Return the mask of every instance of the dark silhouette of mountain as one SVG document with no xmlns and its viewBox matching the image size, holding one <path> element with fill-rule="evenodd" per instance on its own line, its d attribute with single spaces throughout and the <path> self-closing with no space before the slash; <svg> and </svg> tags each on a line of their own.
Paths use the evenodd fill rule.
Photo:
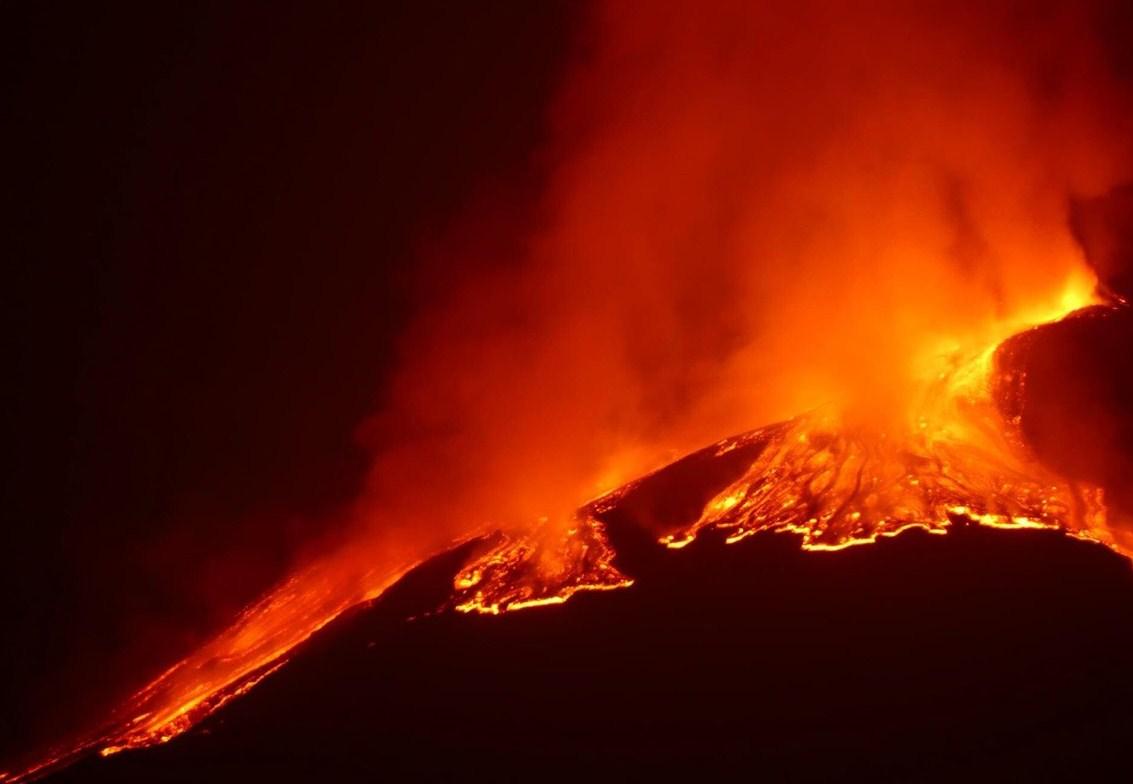
<svg viewBox="0 0 1133 784">
<path fill-rule="evenodd" d="M 681 551 L 664 550 L 642 534 L 633 517 L 658 508 L 667 487 L 695 502 L 733 471 L 693 456 L 644 483 L 605 516 L 622 567 L 637 580 L 627 591 L 576 595 L 566 604 L 487 617 L 439 610 L 467 553 L 456 550 L 422 565 L 373 605 L 348 613 L 300 648 L 285 667 L 213 717 L 164 746 L 82 761 L 51 780 L 82 782 L 440 779 L 444 780 L 631 779 L 673 775 L 779 781 L 1084 780 L 1120 761 L 1133 719 L 1128 708 L 1133 682 L 1126 655 L 1133 643 L 1133 570 L 1126 560 L 1102 547 L 1049 531 L 1001 531 L 957 524 L 946 537 L 915 532 L 834 553 L 803 552 L 793 536 L 764 534 L 729 546 L 709 532 Z"/>
<path fill-rule="evenodd" d="M 257 781 L 410 779 L 471 780 L 698 778 L 786 781 L 1083 781 L 1120 771 L 1132 723 L 1133 672 L 1126 659 L 1133 646 L 1133 569 L 1127 559 L 1104 547 L 1051 530 L 996 530 L 956 516 L 943 537 L 916 530 L 836 552 L 805 552 L 794 535 L 763 533 L 728 545 L 721 530 L 709 528 L 679 551 L 658 546 L 658 534 L 690 526 L 712 498 L 742 476 L 777 431 L 770 428 L 689 455 L 588 509 L 605 525 L 618 569 L 636 581 L 628 590 L 576 594 L 566 604 L 513 611 L 494 617 L 453 611 L 453 579 L 478 545 L 474 541 L 420 565 L 377 601 L 346 613 L 290 654 L 288 663 L 247 694 L 166 745 L 81 760 L 52 779 L 63 782 Z M 1128 362 L 1103 360 L 1132 335 L 1127 309 L 1100 309 L 1028 333 L 1012 344 L 1008 360 L 1027 377 L 1021 428 L 1045 463 L 1111 488 L 1120 481 L 1126 442 L 1105 440 L 1105 423 L 1126 422 Z M 1080 450 L 1069 467 L 1057 464 L 1059 440 Z"/>
</svg>

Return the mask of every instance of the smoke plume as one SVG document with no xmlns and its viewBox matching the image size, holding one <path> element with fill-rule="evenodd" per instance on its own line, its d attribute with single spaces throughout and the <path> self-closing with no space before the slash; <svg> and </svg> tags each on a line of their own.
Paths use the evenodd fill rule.
<svg viewBox="0 0 1133 784">
<path fill-rule="evenodd" d="M 547 185 L 528 224 L 508 237 L 469 242 L 465 231 L 432 244 L 428 302 L 401 343 L 401 368 L 383 409 L 361 430 L 376 453 L 368 488 L 356 511 L 366 532 L 356 553 L 429 550 L 484 525 L 513 526 L 562 517 L 588 498 L 705 442 L 834 400 L 870 401 L 878 411 L 898 407 L 925 354 L 987 335 L 1088 292 L 1093 283 L 1066 219 L 1070 202 L 1102 193 L 1130 175 L 1131 116 L 1118 62 L 1104 38 L 1106 9 L 1078 3 L 979 3 L 677 2 L 641 4 L 609 2 L 589 8 L 569 71 L 547 112 L 547 142 L 534 161 L 547 169 Z"/>
</svg>

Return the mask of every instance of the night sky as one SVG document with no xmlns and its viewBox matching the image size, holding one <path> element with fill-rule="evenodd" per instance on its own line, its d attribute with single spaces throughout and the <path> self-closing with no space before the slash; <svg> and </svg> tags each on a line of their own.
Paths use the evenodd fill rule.
<svg viewBox="0 0 1133 784">
<path fill-rule="evenodd" d="M 540 175 L 532 156 L 540 140 L 545 102 L 562 62 L 570 21 L 560 4 L 328 3 L 324 4 L 20 4 L 3 10 L 6 150 L 4 316 L 16 351 L 5 361 L 8 468 L 4 475 L 3 682 L 0 753 L 85 715 L 188 648 L 283 574 L 295 554 L 325 538 L 326 514 L 354 494 L 366 462 L 353 430 L 381 398 L 393 340 L 422 287 L 445 268 L 414 269 L 417 253 L 472 197 L 519 209 Z"/>
<path fill-rule="evenodd" d="M 5 357 L 3 514 L 0 580 L 0 761 L 86 724 L 215 632 L 294 567 L 341 540 L 339 511 L 361 494 L 372 458 L 358 429 L 390 396 L 401 336 L 433 291 L 516 254 L 509 244 L 529 226 L 557 162 L 548 134 L 591 129 L 548 116 L 565 76 L 589 50 L 578 3 L 474 2 L 6 4 L 0 13 L 4 146 L 2 309 L 11 346 Z M 1028 428 L 1042 459 L 1079 479 L 1125 490 L 1133 463 L 1132 321 L 1127 310 L 1111 318 L 1085 319 L 1049 332 L 1027 358 L 1036 380 Z M 641 319 L 642 366 L 667 368 L 679 389 L 659 389 L 657 411 L 683 413 L 698 388 L 680 373 L 702 370 L 697 340 L 731 346 L 736 324 L 699 318 L 726 309 L 710 297 L 733 272 L 712 258 L 670 279 L 703 333 Z M 1072 206 L 1078 238 L 1114 293 L 1130 294 L 1129 189 L 1116 200 Z M 1098 36 L 1123 100 L 1133 79 L 1128 13 L 1106 16 Z M 1020 561 L 1028 579 L 1042 580 L 1044 564 L 1065 562 L 1089 572 L 1095 560 L 1045 550 Z M 444 661 L 451 634 L 480 633 L 476 622 L 442 621 L 430 654 Z M 922 540 L 911 540 L 875 558 L 887 570 L 898 550 L 941 563 Z M 636 141 L 610 158 L 635 164 L 666 154 L 668 140 L 635 159 Z M 947 593 L 949 628 L 963 628 L 965 593 Z M 1099 630 L 1129 609 L 1116 600 L 1089 618 Z M 742 166 L 710 182 L 741 199 Z M 1094 552 L 1121 594 L 1130 595 L 1127 574 Z M 996 538 L 980 563 L 993 576 L 1003 543 Z M 594 219 L 616 234 L 624 217 L 613 210 Z M 690 233 L 687 252 L 709 257 L 714 248 Z M 977 556 L 982 542 L 968 538 L 952 549 Z M 661 615 L 670 595 L 639 600 Z M 793 630 L 796 607 L 784 607 L 781 618 Z M 1060 619 L 1073 624 L 1074 608 L 1059 605 Z M 998 618 L 985 613 L 983 628 L 993 635 Z M 477 253 L 452 255 L 464 239 Z M 1042 629 L 1040 607 L 1027 628 Z M 875 631 L 892 619 L 872 614 Z M 701 612 L 689 599 L 686 621 Z"/>
</svg>

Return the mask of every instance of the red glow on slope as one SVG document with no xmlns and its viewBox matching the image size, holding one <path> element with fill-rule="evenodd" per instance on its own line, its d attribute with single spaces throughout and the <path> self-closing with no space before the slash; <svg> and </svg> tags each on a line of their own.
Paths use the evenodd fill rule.
<svg viewBox="0 0 1133 784">
<path fill-rule="evenodd" d="M 1004 528 L 1057 528 L 1131 554 L 1096 488 L 1074 486 L 1030 458 L 997 405 L 995 349 L 1013 334 L 1091 303 L 1092 278 L 1065 220 L 1069 197 L 1100 192 L 1131 174 L 1128 109 L 1093 35 L 1088 10 L 1071 3 L 1042 12 L 971 7 L 963 14 L 885 2 L 868 14 L 829 3 L 715 3 L 597 4 L 589 11 L 585 55 L 569 74 L 550 112 L 547 158 L 554 161 L 537 226 L 515 243 L 519 259 L 486 263 L 492 251 L 451 239 L 435 252 L 468 259 L 476 274 L 443 281 L 403 340 L 401 369 L 383 409 L 362 429 L 375 454 L 369 482 L 355 508 L 355 536 L 341 550 L 303 569 L 239 616 L 230 628 L 138 692 L 110 723 L 52 757 L 94 749 L 107 753 L 168 741 L 275 671 L 292 650 L 349 607 L 378 597 L 408 569 L 456 543 L 503 530 L 455 579 L 452 607 L 495 614 L 565 601 L 576 592 L 627 587 L 601 524 L 583 503 L 687 451 L 760 422 L 788 421 L 753 435 L 768 443 L 744 475 L 712 500 L 694 524 L 663 534 L 662 544 L 679 549 L 710 528 L 735 541 L 767 530 L 800 534 L 807 549 L 840 549 L 918 526 L 937 533 L 962 520 Z"/>
</svg>

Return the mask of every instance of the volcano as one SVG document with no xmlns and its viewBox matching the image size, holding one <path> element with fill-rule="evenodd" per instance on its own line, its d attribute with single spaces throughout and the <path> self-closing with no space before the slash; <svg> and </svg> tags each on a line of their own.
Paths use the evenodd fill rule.
<svg viewBox="0 0 1133 784">
<path fill-rule="evenodd" d="M 1125 709 L 1133 683 L 1120 655 L 1133 640 L 1133 574 L 1101 485 L 1063 478 L 1041 462 L 1025 437 L 1023 416 L 1044 393 L 1042 379 L 1030 379 L 1037 351 L 1089 323 L 1125 327 L 1125 309 L 1095 308 L 1015 337 L 957 365 L 930 385 L 908 433 L 880 433 L 822 411 L 722 440 L 590 502 L 565 526 L 546 521 L 524 537 L 498 531 L 464 541 L 413 569 L 380 595 L 326 620 L 314 635 L 186 705 L 173 700 L 185 679 L 225 671 L 224 657 L 183 661 L 136 696 L 118 721 L 37 770 L 61 781 L 144 781 L 353 779 L 370 776 L 520 778 L 537 771 L 623 777 L 681 770 L 724 776 L 745 772 L 792 780 L 940 780 L 1077 775 L 1113 761 L 1133 720 Z M 253 620 L 287 592 L 287 586 L 246 615 Z"/>
<path fill-rule="evenodd" d="M 705 533 L 677 554 L 657 548 L 632 525 L 644 508 L 678 510 L 734 476 L 737 454 L 711 452 L 664 470 L 604 514 L 623 569 L 635 577 L 631 591 L 574 596 L 565 606 L 488 616 L 441 610 L 470 547 L 443 555 L 413 571 L 379 601 L 348 613 L 294 653 L 289 664 L 242 698 L 170 743 L 104 758 L 91 757 L 57 776 L 59 781 L 356 780 L 370 776 L 522 779 L 537 770 L 616 777 L 672 772 L 763 775 L 786 780 L 944 780 L 1058 773 L 1067 780 L 1118 755 L 1131 725 L 1127 707 L 1133 684 L 1121 653 L 1133 640 L 1133 574 L 1122 557 L 1054 531 L 1003 531 L 962 524 L 937 537 L 918 530 L 844 553 L 805 553 L 797 536 L 757 535 L 728 546 L 722 533 Z"/>
<path fill-rule="evenodd" d="M 11 69 L 28 183 L 14 186 L 16 284 L 16 424 L 7 505 L 5 712 L 0 727 L 0 781 L 146 781 L 758 777 L 774 780 L 1074 779 L 1125 762 L 1133 541 L 1133 232 L 1133 17 L 1118 1 L 966 4 L 588 0 L 584 3 L 358 4 L 28 12 Z"/>
</svg>

